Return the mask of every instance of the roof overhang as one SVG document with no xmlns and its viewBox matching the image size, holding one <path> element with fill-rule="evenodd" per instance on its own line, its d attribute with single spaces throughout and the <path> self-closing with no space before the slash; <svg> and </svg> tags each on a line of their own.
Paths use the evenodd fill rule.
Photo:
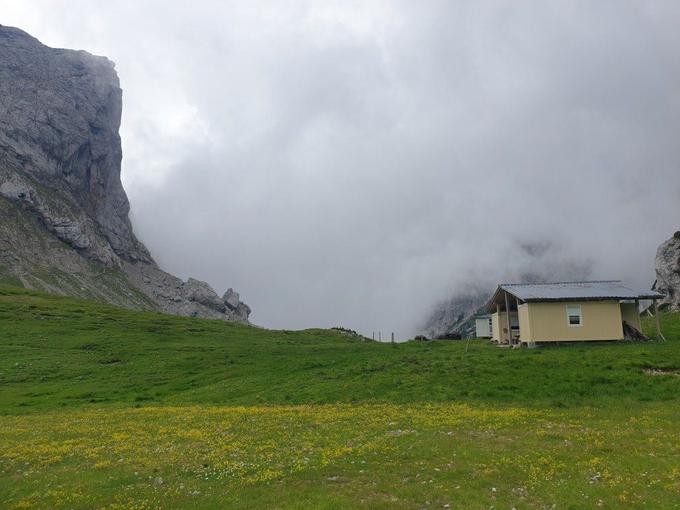
<svg viewBox="0 0 680 510">
<path fill-rule="evenodd" d="M 655 291 L 638 291 L 626 286 L 623 282 L 616 280 L 610 281 L 576 282 L 545 283 L 541 284 L 500 284 L 484 308 L 488 312 L 495 312 L 497 305 L 504 306 L 506 293 L 514 298 L 513 301 L 525 303 L 538 302 L 574 302 L 624 300 L 653 300 L 662 299 L 664 295 Z"/>
</svg>

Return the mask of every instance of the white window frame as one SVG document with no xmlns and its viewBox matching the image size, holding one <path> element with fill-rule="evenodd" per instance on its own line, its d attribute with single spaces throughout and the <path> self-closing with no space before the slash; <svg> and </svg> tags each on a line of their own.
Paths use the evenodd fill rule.
<svg viewBox="0 0 680 510">
<path fill-rule="evenodd" d="M 566 318 L 568 327 L 574 328 L 575 327 L 583 327 L 583 317 L 581 304 L 566 304 Z M 579 316 L 579 324 L 572 324 L 570 320 L 570 316 Z M 573 313 L 574 310 L 577 310 L 577 313 Z"/>
</svg>

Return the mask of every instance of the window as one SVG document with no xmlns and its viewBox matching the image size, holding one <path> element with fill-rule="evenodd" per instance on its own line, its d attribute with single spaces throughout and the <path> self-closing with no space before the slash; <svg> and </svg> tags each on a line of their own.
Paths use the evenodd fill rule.
<svg viewBox="0 0 680 510">
<path fill-rule="evenodd" d="M 582 326 L 582 322 L 581 305 L 567 305 L 566 309 L 567 317 L 567 322 L 570 327 Z"/>
</svg>

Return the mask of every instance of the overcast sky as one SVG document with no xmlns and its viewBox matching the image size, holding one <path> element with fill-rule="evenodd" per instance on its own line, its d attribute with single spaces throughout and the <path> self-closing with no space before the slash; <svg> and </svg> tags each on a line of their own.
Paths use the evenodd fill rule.
<svg viewBox="0 0 680 510">
<path fill-rule="evenodd" d="M 301 2 L 147 1 L 93 2 L 89 0 L 0 1 L 0 23 L 20 27 L 50 46 L 76 48 L 107 56 L 115 62 L 124 91 L 123 138 L 123 182 L 131 201 L 133 226 L 162 267 L 181 276 L 205 279 L 220 293 L 233 286 L 252 307 L 254 323 L 283 328 L 343 325 L 366 333 L 395 331 L 400 339 L 412 333 L 438 301 L 475 283 L 492 286 L 530 269 L 561 278 L 577 266 L 594 278 L 624 278 L 647 289 L 654 280 L 653 261 L 656 247 L 680 227 L 680 10 L 679 2 L 579 1 L 552 2 L 484 1 Z"/>
</svg>

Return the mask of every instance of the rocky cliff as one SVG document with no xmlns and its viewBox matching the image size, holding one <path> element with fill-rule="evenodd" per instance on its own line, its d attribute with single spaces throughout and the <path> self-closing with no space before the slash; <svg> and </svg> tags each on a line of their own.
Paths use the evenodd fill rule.
<svg viewBox="0 0 680 510">
<path fill-rule="evenodd" d="M 659 302 L 660 308 L 665 308 L 680 312 L 680 230 L 669 239 L 660 245 L 657 251 L 655 262 L 656 278 L 655 290 L 665 295 L 665 298 Z"/>
<path fill-rule="evenodd" d="M 437 304 L 434 308 L 431 314 L 427 319 L 421 329 L 422 333 L 429 338 L 435 338 L 439 336 L 454 333 L 465 335 L 475 333 L 469 329 L 475 325 L 472 319 L 479 311 L 489 298 L 494 289 L 490 287 L 489 289 L 480 289 L 468 290 L 456 294 L 450 298 Z"/>
<path fill-rule="evenodd" d="M 81 51 L 49 48 L 21 30 L 0 25 L 0 280 L 46 291 L 97 299 L 132 308 L 153 309 L 180 315 L 247 321 L 250 310 L 231 288 L 221 297 L 206 283 L 191 278 L 185 282 L 161 270 L 142 243 L 135 237 L 129 218 L 129 203 L 120 179 L 122 152 L 119 134 L 122 106 L 122 93 L 114 66 L 110 60 Z"/>
</svg>

